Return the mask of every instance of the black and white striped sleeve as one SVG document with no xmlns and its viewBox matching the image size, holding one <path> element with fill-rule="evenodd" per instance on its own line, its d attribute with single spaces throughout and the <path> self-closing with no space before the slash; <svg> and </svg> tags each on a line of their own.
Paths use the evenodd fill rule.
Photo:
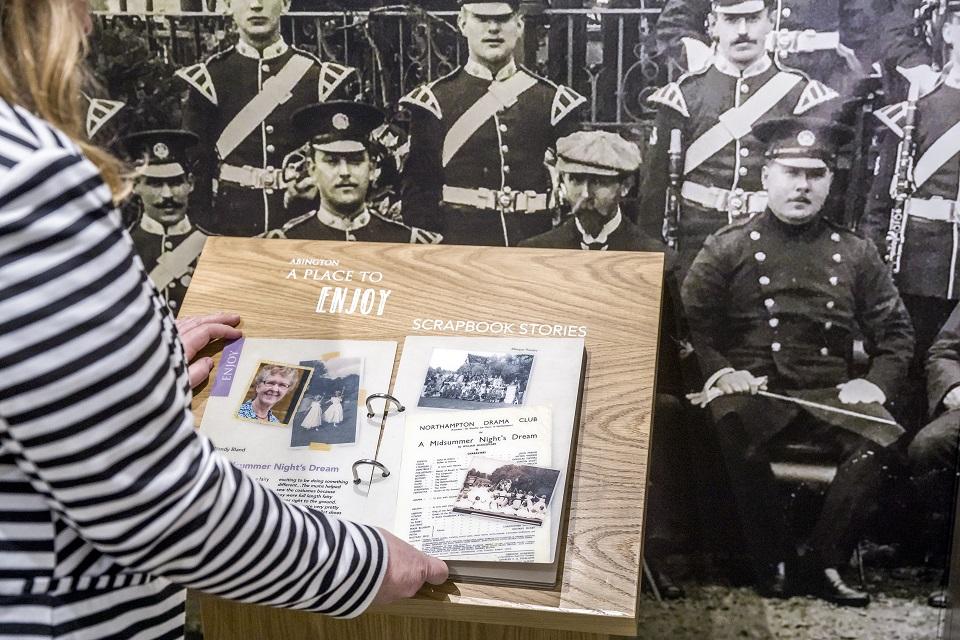
<svg viewBox="0 0 960 640">
<path fill-rule="evenodd" d="M 356 616 L 369 605 L 385 574 L 387 555 L 384 539 L 377 530 L 286 503 L 223 459 L 194 429 L 183 353 L 172 318 L 161 308 L 96 168 L 71 148 L 36 150 L 7 171 L 0 187 L 0 441 L 51 508 L 99 552 L 130 568 L 234 600 L 316 611 L 340 617 Z M 64 558 L 78 567 L 92 558 Z"/>
</svg>

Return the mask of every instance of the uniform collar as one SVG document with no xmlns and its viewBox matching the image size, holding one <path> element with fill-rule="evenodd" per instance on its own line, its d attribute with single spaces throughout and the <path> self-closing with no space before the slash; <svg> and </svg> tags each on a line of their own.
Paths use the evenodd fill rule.
<svg viewBox="0 0 960 640">
<path fill-rule="evenodd" d="M 289 47 L 282 37 L 278 41 L 266 48 L 261 52 L 254 47 L 241 40 L 237 41 L 236 48 L 237 52 L 242 55 L 249 58 L 267 60 L 279 57 L 288 51 Z"/>
<path fill-rule="evenodd" d="M 595 243 L 607 244 L 610 235 L 621 225 L 622 219 L 621 211 L 618 209 L 616 215 L 607 222 L 596 236 L 592 236 L 587 233 L 576 216 L 574 218 L 575 224 L 582 237 L 582 242 L 589 245 Z"/>
<path fill-rule="evenodd" d="M 334 229 L 346 232 L 354 231 L 365 227 L 371 221 L 371 215 L 367 209 L 351 220 L 349 220 L 331 212 L 321 205 L 316 212 L 316 218 L 321 224 Z"/>
<path fill-rule="evenodd" d="M 499 70 L 495 78 L 488 68 L 476 61 L 469 59 L 464 66 L 464 70 L 469 74 L 475 77 L 485 80 L 493 80 L 502 81 L 511 77 L 517 73 L 518 69 L 515 60 L 511 59 L 504 67 Z"/>
<path fill-rule="evenodd" d="M 160 223 L 146 215 L 141 215 L 140 224 L 140 228 L 147 233 L 154 235 L 180 236 L 188 234 L 193 230 L 193 226 L 187 215 L 176 224 L 170 227 L 165 227 Z"/>
<path fill-rule="evenodd" d="M 726 75 L 739 78 L 747 78 L 759 75 L 767 71 L 773 65 L 770 56 L 765 54 L 752 64 L 741 72 L 736 66 L 721 54 L 717 52 L 714 58 L 714 65 L 718 71 Z"/>
</svg>

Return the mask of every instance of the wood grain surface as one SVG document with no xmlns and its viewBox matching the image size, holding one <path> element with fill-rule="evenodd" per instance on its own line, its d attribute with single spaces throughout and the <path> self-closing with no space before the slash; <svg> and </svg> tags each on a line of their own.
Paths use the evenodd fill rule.
<svg viewBox="0 0 960 640">
<path fill-rule="evenodd" d="M 376 609 L 376 613 L 498 625 L 510 625 L 596 634 L 635 635 L 647 456 L 656 364 L 662 270 L 661 254 L 223 238 L 209 238 L 189 288 L 180 316 L 227 310 L 241 313 L 245 335 L 252 337 L 328 339 L 388 339 L 401 343 L 407 335 L 472 335 L 464 333 L 416 332 L 414 319 L 482 320 L 586 327 L 587 366 L 561 585 L 553 590 L 522 589 L 451 583 L 422 591 L 416 598 Z M 376 628 L 395 618 L 371 615 L 342 623 L 319 617 L 234 604 L 205 598 L 204 616 L 209 638 L 265 637 L 298 638 L 293 632 L 258 637 L 238 632 L 232 621 L 262 619 L 265 625 L 308 618 L 312 636 L 327 637 L 469 638 L 474 627 L 440 622 L 423 635 L 412 631 L 428 621 L 404 620 L 411 633 L 379 635 Z M 316 313 L 317 301 L 323 286 L 367 287 L 391 291 L 383 317 Z M 345 283 L 286 278 L 295 258 L 338 260 L 339 267 L 310 267 L 321 273 L 337 269 L 354 271 L 355 281 Z M 361 271 L 383 273 L 382 281 L 371 284 L 356 281 Z M 193 401 L 198 421 L 209 391 L 203 388 Z M 482 637 L 509 638 L 513 632 L 491 631 Z M 358 636 L 343 630 L 355 625 Z"/>
</svg>

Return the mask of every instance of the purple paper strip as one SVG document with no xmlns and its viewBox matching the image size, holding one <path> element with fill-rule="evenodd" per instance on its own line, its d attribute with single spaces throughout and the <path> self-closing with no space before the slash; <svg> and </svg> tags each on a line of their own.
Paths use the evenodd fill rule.
<svg viewBox="0 0 960 640">
<path fill-rule="evenodd" d="M 219 362 L 213 386 L 210 395 L 212 397 L 226 397 L 229 395 L 231 388 L 237 369 L 244 342 L 243 337 L 228 344 L 224 347 L 223 354 Z"/>
</svg>

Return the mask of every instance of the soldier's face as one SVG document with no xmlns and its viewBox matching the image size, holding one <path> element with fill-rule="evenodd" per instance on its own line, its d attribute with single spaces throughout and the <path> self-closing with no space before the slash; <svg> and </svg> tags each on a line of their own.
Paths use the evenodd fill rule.
<svg viewBox="0 0 960 640">
<path fill-rule="evenodd" d="M 523 32 L 523 22 L 519 14 L 505 15 L 477 15 L 463 8 L 460 13 L 458 24 L 462 33 L 466 37 L 471 57 L 479 62 L 493 66 L 500 66 L 507 63 L 512 57 Z"/>
<path fill-rule="evenodd" d="M 348 153 L 332 153 L 317 150 L 311 170 L 311 175 L 316 183 L 321 201 L 326 208 L 334 213 L 349 214 L 357 212 L 364 206 L 373 174 L 372 162 L 367 151 Z"/>
<path fill-rule="evenodd" d="M 143 204 L 145 215 L 166 227 L 171 226 L 181 221 L 186 216 L 190 193 L 193 189 L 193 181 L 186 176 L 182 176 L 170 178 L 159 178 L 142 176 L 135 181 L 133 188 L 134 193 L 139 196 Z"/>
<path fill-rule="evenodd" d="M 733 14 L 713 13 L 711 33 L 717 41 L 718 51 L 729 60 L 735 63 L 746 65 L 764 55 L 767 36 L 774 29 L 769 12 L 765 10 L 757 13 L 749 14 Z"/>
<path fill-rule="evenodd" d="M 825 168 L 801 168 L 785 165 L 779 162 L 773 161 L 764 166 L 762 172 L 762 181 L 769 197 L 768 207 L 778 219 L 788 224 L 802 224 L 812 220 L 820 213 L 829 193 L 833 177 L 832 170 Z"/>
<path fill-rule="evenodd" d="M 289 8 L 290 0 L 229 0 L 229 9 L 242 38 L 249 41 L 258 42 L 271 41 L 279 35 L 280 18 Z"/>
<path fill-rule="evenodd" d="M 590 212 L 598 214 L 605 219 L 613 218 L 618 210 L 621 201 L 629 189 L 629 185 L 618 176 L 605 176 L 590 174 L 562 173 L 562 179 L 565 196 L 575 216 Z"/>
</svg>

